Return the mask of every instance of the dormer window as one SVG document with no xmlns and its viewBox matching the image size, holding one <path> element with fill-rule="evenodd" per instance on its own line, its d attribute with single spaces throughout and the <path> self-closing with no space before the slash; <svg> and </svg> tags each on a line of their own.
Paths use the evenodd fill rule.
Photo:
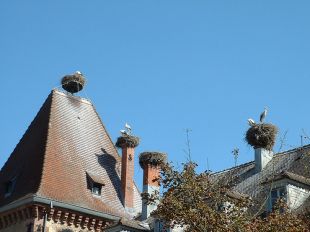
<svg viewBox="0 0 310 232">
<path fill-rule="evenodd" d="M 307 199 L 310 195 L 310 179 L 290 172 L 285 171 L 278 174 L 262 183 L 264 184 L 268 184 L 272 183 L 272 189 L 270 193 L 268 204 L 268 211 L 271 211 L 275 205 L 278 199 L 283 199 L 287 204 L 288 208 L 292 209 L 296 209 L 302 205 Z"/>
<path fill-rule="evenodd" d="M 97 196 L 101 196 L 102 188 L 103 185 L 104 187 L 104 184 L 102 180 L 103 179 L 102 177 L 89 172 L 87 172 L 87 177 L 88 189 L 90 189 L 92 194 Z"/>
<path fill-rule="evenodd" d="M 98 183 L 93 182 L 92 185 L 92 193 L 99 196 L 101 195 L 101 191 L 102 185 Z"/>
<path fill-rule="evenodd" d="M 275 205 L 279 199 L 284 199 L 285 201 L 287 200 L 286 195 L 287 197 L 286 188 L 284 186 L 282 187 L 276 188 L 271 191 L 270 202 L 270 209 L 272 209 Z"/>
<path fill-rule="evenodd" d="M 15 177 L 13 178 L 9 181 L 5 183 L 5 197 L 9 197 L 13 192 L 15 187 L 16 181 L 17 178 Z"/>
</svg>

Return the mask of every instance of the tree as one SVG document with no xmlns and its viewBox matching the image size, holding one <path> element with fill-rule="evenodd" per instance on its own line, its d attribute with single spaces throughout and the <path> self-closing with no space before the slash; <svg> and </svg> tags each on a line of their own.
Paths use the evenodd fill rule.
<svg viewBox="0 0 310 232">
<path fill-rule="evenodd" d="M 268 232 L 278 231 L 285 232 L 296 232 L 309 231 L 309 226 L 307 222 L 309 222 L 306 217 L 299 216 L 292 213 L 288 208 L 285 201 L 283 199 L 279 199 L 274 209 L 266 218 L 262 218 L 258 217 L 253 220 L 248 225 L 246 229 L 249 231 L 257 232 L 261 231 Z"/>
<path fill-rule="evenodd" d="M 219 179 L 215 178 L 210 172 L 196 173 L 196 164 L 191 161 L 182 165 L 182 170 L 178 171 L 171 164 L 162 164 L 161 177 L 157 180 L 161 183 L 164 190 L 157 208 L 152 215 L 164 222 L 166 227 L 173 227 L 177 225 L 184 227 L 185 231 L 199 232 L 220 231 L 226 232 L 275 231 L 308 231 L 305 218 L 300 218 L 289 211 L 282 200 L 277 207 L 266 217 L 254 216 L 246 210 L 252 205 L 250 199 L 243 197 L 239 198 L 231 197 L 231 188 L 234 184 L 234 180 Z M 153 195 L 142 196 L 148 199 L 150 204 L 155 201 L 159 200 L 159 194 L 158 192 Z"/>
</svg>

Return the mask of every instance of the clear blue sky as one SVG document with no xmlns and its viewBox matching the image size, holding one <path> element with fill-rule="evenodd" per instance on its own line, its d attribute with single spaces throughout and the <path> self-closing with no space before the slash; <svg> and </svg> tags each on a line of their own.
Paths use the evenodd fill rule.
<svg viewBox="0 0 310 232">
<path fill-rule="evenodd" d="M 90 97 L 115 142 L 126 120 L 132 125 L 135 134 L 141 137 L 141 145 L 137 148 L 137 153 L 147 150 L 158 150 L 168 152 L 170 160 L 177 164 L 186 161 L 186 138 L 185 129 L 190 128 L 192 157 L 199 165 L 201 170 L 206 169 L 208 160 L 209 168 L 215 171 L 227 168 L 235 164 L 231 151 L 237 146 L 240 150 L 239 164 L 253 160 L 253 151 L 244 141 L 244 134 L 247 129 L 247 117 L 257 118 L 266 105 L 270 110 L 267 121 L 276 124 L 280 129 L 280 135 L 288 130 L 285 149 L 300 146 L 301 129 L 310 134 L 310 1 L 306 0 L 291 1 L 283 0 L 244 1 L 216 0 L 135 0 L 111 1 L 98 0 L 86 1 L 78 0 L 28 1 L 2 0 L 0 4 L 0 65 L 1 69 L 0 162 L 2 166 L 29 125 L 52 88 L 57 87 L 62 76 L 80 69 L 86 76 L 89 83 L 81 95 Z M 136 166 L 136 178 L 140 185 L 142 171 Z M 303 143 L 310 143 L 307 138 Z"/>
</svg>

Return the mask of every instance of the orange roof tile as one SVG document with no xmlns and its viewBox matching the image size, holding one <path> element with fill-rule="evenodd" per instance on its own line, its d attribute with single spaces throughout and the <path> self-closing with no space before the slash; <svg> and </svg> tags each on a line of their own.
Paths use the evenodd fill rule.
<svg viewBox="0 0 310 232">
<path fill-rule="evenodd" d="M 0 207 L 17 200 L 29 194 L 31 194 L 41 197 L 121 217 L 127 216 L 121 201 L 120 180 L 121 160 L 114 145 L 98 115 L 94 107 L 89 101 L 63 93 L 57 90 L 53 90 L 43 105 L 41 109 L 21 140 L 0 172 L 0 183 L 6 182 L 17 175 L 16 185 L 12 195 L 6 198 L 4 196 L 5 188 L 4 183 L 0 187 Z M 103 184 L 101 197 L 93 195 L 87 185 L 87 178 L 86 173 L 90 171 L 96 176 L 96 179 L 100 178 Z M 135 197 L 136 209 L 141 209 L 141 201 L 138 189 L 135 189 Z"/>
</svg>

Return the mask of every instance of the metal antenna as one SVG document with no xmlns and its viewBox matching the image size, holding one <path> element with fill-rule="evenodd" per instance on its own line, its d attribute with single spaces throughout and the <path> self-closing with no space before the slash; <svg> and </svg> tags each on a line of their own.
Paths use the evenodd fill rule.
<svg viewBox="0 0 310 232">
<path fill-rule="evenodd" d="M 210 172 L 209 161 L 207 156 L 207 161 L 206 159 L 207 163 L 207 171 Z"/>
<path fill-rule="evenodd" d="M 233 149 L 232 153 L 234 157 L 235 165 L 236 168 L 239 154 L 239 148 L 234 148 L 236 149 Z"/>
<path fill-rule="evenodd" d="M 187 152 L 186 152 L 189 158 L 189 161 L 193 160 L 191 158 L 191 152 L 190 143 L 189 134 L 192 130 L 188 128 L 185 130 L 186 134 L 186 138 Z"/>
<path fill-rule="evenodd" d="M 307 134 L 304 129 L 302 129 L 303 135 L 303 139 L 307 139 L 310 140 L 310 138 Z"/>
</svg>

